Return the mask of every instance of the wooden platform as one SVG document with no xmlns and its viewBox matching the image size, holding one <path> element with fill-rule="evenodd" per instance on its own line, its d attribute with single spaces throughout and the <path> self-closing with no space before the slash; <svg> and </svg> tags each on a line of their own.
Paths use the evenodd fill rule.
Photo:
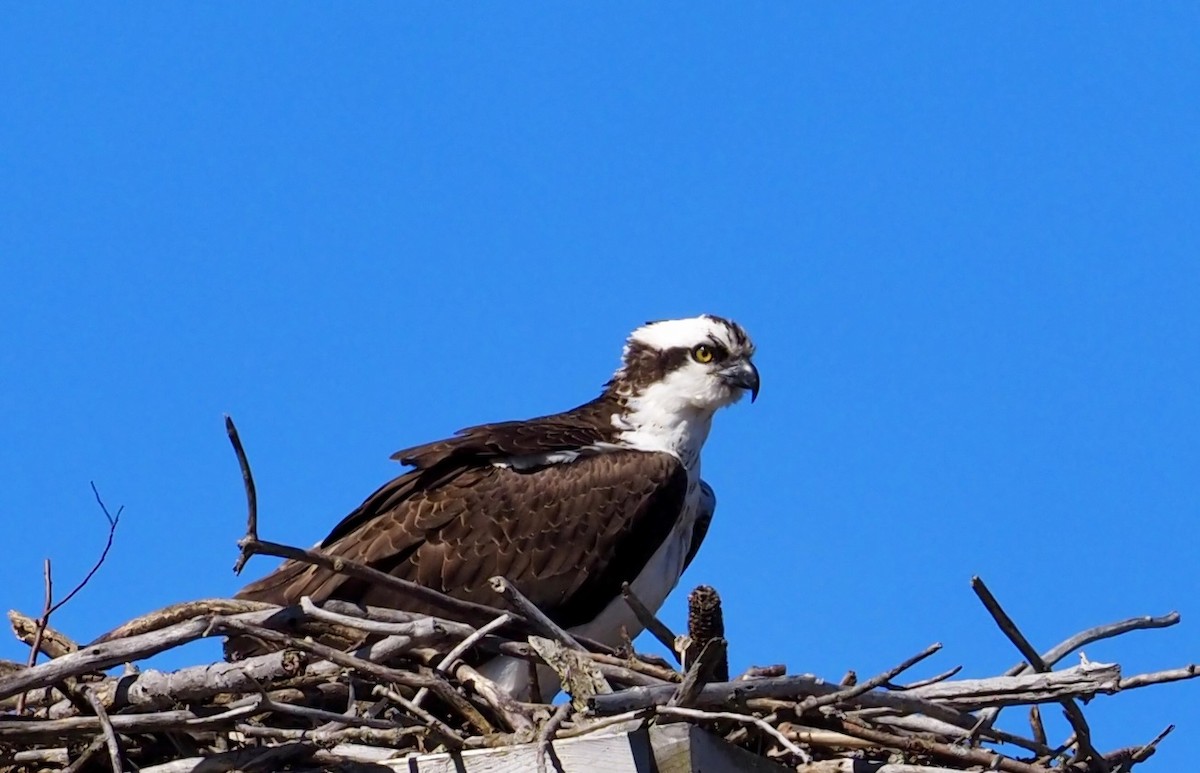
<svg viewBox="0 0 1200 773">
<path fill-rule="evenodd" d="M 546 773 L 752 773 L 779 773 L 788 769 L 732 745 L 704 730 L 689 724 L 680 723 L 616 734 L 591 736 L 555 741 L 546 759 Z M 377 764 L 408 773 L 536 773 L 536 745 L 467 751 L 460 754 L 437 754 L 383 761 Z"/>
</svg>

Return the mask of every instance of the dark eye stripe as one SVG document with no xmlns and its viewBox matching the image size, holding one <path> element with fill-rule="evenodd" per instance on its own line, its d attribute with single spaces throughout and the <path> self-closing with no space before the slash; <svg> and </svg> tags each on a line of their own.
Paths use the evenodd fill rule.
<svg viewBox="0 0 1200 773">
<path fill-rule="evenodd" d="M 709 336 L 709 342 L 708 346 L 713 355 L 713 361 L 719 361 L 726 359 L 729 355 L 729 351 L 725 345 L 713 336 Z"/>
</svg>

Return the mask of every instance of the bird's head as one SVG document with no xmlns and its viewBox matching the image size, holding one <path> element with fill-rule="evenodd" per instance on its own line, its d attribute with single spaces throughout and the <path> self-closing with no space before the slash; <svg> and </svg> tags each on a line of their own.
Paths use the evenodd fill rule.
<svg viewBox="0 0 1200 773">
<path fill-rule="evenodd" d="M 630 334 L 624 349 L 622 363 L 608 387 L 622 397 L 633 400 L 652 400 L 663 411 L 712 413 L 739 400 L 747 390 L 754 401 L 759 391 L 759 373 L 752 360 L 755 348 L 744 329 L 735 322 L 713 315 L 702 315 L 697 317 L 648 323 Z"/>
</svg>

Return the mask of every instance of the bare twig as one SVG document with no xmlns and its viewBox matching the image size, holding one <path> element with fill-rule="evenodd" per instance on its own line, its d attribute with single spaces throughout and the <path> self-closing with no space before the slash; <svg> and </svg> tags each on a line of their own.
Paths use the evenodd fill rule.
<svg viewBox="0 0 1200 773">
<path fill-rule="evenodd" d="M 835 705 L 855 698 L 887 683 L 906 670 L 937 652 L 943 647 L 940 643 L 934 643 L 919 653 L 907 659 L 895 667 L 872 678 L 848 688 L 822 696 L 811 696 L 803 700 L 797 707 L 796 711 L 798 715 L 827 705 Z"/>
<path fill-rule="evenodd" d="M 653 707 L 634 709 L 620 714 L 595 719 L 558 732 L 557 736 L 561 739 L 577 737 L 589 734 L 618 725 L 642 720 L 655 712 Z"/>
<path fill-rule="evenodd" d="M 359 727 L 353 727 L 330 731 L 303 729 L 267 727 L 240 723 L 235 726 L 236 731 L 250 738 L 258 738 L 285 741 L 292 740 L 306 740 L 324 746 L 332 746 L 338 743 L 354 741 L 389 746 L 396 746 L 415 736 L 425 736 L 430 734 L 430 730 L 423 726 L 382 729 Z"/>
<path fill-rule="evenodd" d="M 681 655 L 676 649 L 676 636 L 668 627 L 657 618 L 633 592 L 629 583 L 623 583 L 621 590 L 623 599 L 643 627 L 655 637 L 672 655 L 677 663 L 682 663 Z"/>
<path fill-rule="evenodd" d="M 1144 761 L 1152 755 L 1160 743 L 1175 729 L 1175 724 L 1169 725 L 1152 740 L 1138 749 L 1131 757 L 1131 762 L 1135 763 Z"/>
<path fill-rule="evenodd" d="M 115 516 L 111 515 L 102 499 L 93 481 L 91 487 L 96 500 L 109 524 L 109 528 L 105 544 L 97 560 L 80 582 L 57 603 L 53 602 L 53 587 L 51 561 L 48 557 L 44 561 L 44 602 L 42 614 L 38 619 L 27 664 L 31 667 L 35 665 L 51 615 L 75 597 L 88 583 L 104 563 L 113 543 L 115 533 L 123 507 L 119 508 Z M 22 692 L 17 703 L 17 714 L 24 713 L 26 697 Z"/>
<path fill-rule="evenodd" d="M 309 618 L 368 633 L 388 635 L 412 635 L 417 628 L 430 624 L 445 629 L 449 635 L 464 637 L 473 635 L 477 629 L 467 624 L 441 620 L 437 618 L 403 613 L 403 617 L 394 622 L 377 620 L 368 617 L 343 613 L 325 608 L 346 603 L 330 601 L 321 607 L 314 603 L 308 595 L 300 598 L 300 608 Z M 394 610 L 386 610 L 390 612 L 399 612 Z"/>
<path fill-rule="evenodd" d="M 28 668 L 36 665 L 38 656 L 41 650 L 41 643 L 48 624 L 50 615 L 53 611 L 53 591 L 51 562 L 50 558 L 44 558 L 44 602 L 42 614 L 37 621 L 27 663 Z M 26 702 L 27 693 L 23 692 L 18 696 L 16 711 L 18 715 L 24 713 Z"/>
<path fill-rule="evenodd" d="M 504 577 L 497 576 L 490 578 L 489 582 L 493 590 L 512 605 L 539 630 L 541 634 L 557 641 L 569 648 L 577 651 L 586 652 L 585 648 L 569 633 L 553 621 L 524 596 L 516 586 Z"/>
<path fill-rule="evenodd" d="M 537 737 L 536 766 L 539 773 L 546 773 L 546 760 L 548 753 L 552 751 L 552 743 L 556 734 L 563 723 L 571 713 L 571 703 L 563 703 L 557 707 L 553 713 L 540 730 Z"/>
<path fill-rule="evenodd" d="M 976 576 L 971 579 L 972 587 L 1001 630 L 1027 660 L 1034 670 L 1041 672 L 1049 671 L 1048 667 L 1039 654 L 1032 646 L 1003 609 L 980 577 Z"/>
<path fill-rule="evenodd" d="M 846 734 L 874 742 L 883 746 L 920 754 L 929 754 L 944 759 L 959 762 L 965 761 L 992 770 L 999 770 L 1008 773 L 1046 773 L 1046 769 L 1040 766 L 1015 760 L 994 752 L 938 742 L 930 739 L 903 736 L 874 729 L 858 722 L 847 719 L 833 721 L 837 730 Z"/>
<path fill-rule="evenodd" d="M 903 690 L 908 690 L 923 687 L 941 682 L 951 678 L 956 675 L 962 670 L 962 666 L 958 665 L 953 668 L 928 678 L 897 686 L 893 685 L 888 685 L 890 689 Z"/>
<path fill-rule="evenodd" d="M 234 574 L 240 574 L 246 563 L 255 551 L 251 548 L 258 540 L 257 517 L 257 499 L 256 488 L 250 466 L 239 435 L 232 417 L 226 413 L 224 420 L 227 435 L 233 447 L 242 474 L 247 505 L 247 528 L 245 536 L 238 543 L 241 552 L 234 566 Z"/>
<path fill-rule="evenodd" d="M 176 710 L 143 714 L 111 715 L 109 720 L 115 732 L 126 733 L 140 733 L 172 730 L 185 731 L 219 727 L 253 714 L 258 710 L 256 706 L 243 706 L 228 711 L 206 716 L 197 714 L 189 710 Z M 101 723 L 97 717 L 73 717 L 54 720 L 41 720 L 34 722 L 15 720 L 0 720 L 0 741 L 11 742 L 29 742 L 45 739 L 51 739 L 73 733 L 99 733 L 103 731 Z"/>
<path fill-rule="evenodd" d="M 660 682 L 679 682 L 683 679 L 679 672 L 667 667 L 647 662 L 639 657 L 623 658 L 594 652 L 589 654 L 590 659 L 597 663 L 606 676 L 630 685 L 649 684 L 644 677 Z"/>
<path fill-rule="evenodd" d="M 459 684 L 469 689 L 514 731 L 523 733 L 532 729 L 533 723 L 526 708 L 496 684 L 465 663 L 460 663 L 453 667 L 453 673 Z"/>
<path fill-rule="evenodd" d="M 1119 689 L 1124 690 L 1133 689 L 1158 684 L 1195 678 L 1200 675 L 1200 665 L 1191 664 L 1185 667 L 1138 675 L 1121 679 L 1119 683 Z"/>
<path fill-rule="evenodd" d="M 82 770 L 101 749 L 106 748 L 107 744 L 105 735 L 102 733 L 95 736 L 91 741 L 79 754 L 76 759 L 63 769 L 63 773 L 77 773 Z"/>
<path fill-rule="evenodd" d="M 92 691 L 85 688 L 83 691 L 87 701 L 95 713 L 101 727 L 103 736 L 109 752 L 109 760 L 113 773 L 123 773 L 121 747 L 112 724 L 102 703 Z"/>
<path fill-rule="evenodd" d="M 213 620 L 212 627 L 223 631 L 247 634 L 296 649 L 312 653 L 337 664 L 383 680 L 418 688 L 424 686 L 428 687 L 440 698 L 450 705 L 482 733 L 494 732 L 493 726 L 443 679 L 433 675 L 418 674 L 379 665 L 371 661 L 356 657 L 319 643 L 305 640 L 234 618 Z"/>
<path fill-rule="evenodd" d="M 976 718 L 962 711 L 988 705 L 1057 701 L 1062 697 L 1112 691 L 1119 669 L 1114 665 L 1094 664 L 1087 668 L 1083 667 L 1047 674 L 945 682 L 914 690 L 899 692 L 872 691 L 858 696 L 855 701 L 865 708 L 886 708 L 905 714 L 920 713 L 968 730 L 976 724 Z M 721 707 L 743 703 L 748 707 L 775 707 L 771 700 L 795 700 L 812 695 L 820 696 L 838 691 L 839 687 L 811 675 L 708 684 L 696 696 L 694 705 L 701 708 Z M 675 690 L 674 686 L 629 688 L 619 693 L 592 696 L 588 702 L 591 709 L 598 714 L 615 713 L 667 703 Z M 1028 746 L 1031 742 L 995 732 L 996 739 Z"/>
<path fill-rule="evenodd" d="M 811 762 L 811 756 L 780 732 L 764 719 L 753 715 L 724 711 L 710 711 L 672 706 L 658 706 L 655 712 L 660 715 L 676 716 L 699 720 L 716 721 L 721 720 L 753 724 L 765 733 L 777 741 L 782 747 L 805 763 Z"/>
<path fill-rule="evenodd" d="M 1076 634 L 1055 646 L 1041 655 L 1042 662 L 1051 667 L 1076 650 L 1088 644 L 1110 638 L 1136 630 L 1145 630 L 1169 627 L 1178 624 L 1181 618 L 1178 612 L 1173 612 L 1157 617 L 1147 616 L 1132 618 L 1091 628 Z M 1005 675 L 1017 675 L 1031 671 L 1029 663 L 1023 662 L 1015 665 L 1007 671 Z"/>
<path fill-rule="evenodd" d="M 250 699 L 246 703 L 254 706 L 261 712 L 270 712 L 308 719 L 318 722 L 335 723 L 339 726 L 371 727 L 377 729 L 390 729 L 394 727 L 394 723 L 367 717 L 363 717 L 329 711 L 308 706 L 298 705 L 272 699 L 265 691 L 258 696 Z"/>
<path fill-rule="evenodd" d="M 668 702 L 669 706 L 687 707 L 696 695 L 711 678 L 725 659 L 726 643 L 725 638 L 713 638 L 706 641 L 695 660 L 691 663 L 682 683 Z M 728 677 L 727 667 L 724 675 Z"/>
<path fill-rule="evenodd" d="M 0 699 L 17 694 L 30 687 L 57 683 L 66 678 L 109 668 L 134 659 L 144 658 L 173 647 L 206 636 L 216 617 L 200 617 L 154 632 L 89 646 L 78 651 L 0 679 Z M 231 622 L 243 619 L 261 620 L 271 616 L 270 610 L 227 618 Z"/>
<path fill-rule="evenodd" d="M 1035 671 L 1042 673 L 1050 672 L 1050 668 L 1021 632 L 1003 609 L 980 577 L 976 576 L 971 581 L 972 587 L 1001 630 L 1010 640 Z M 1086 719 L 1075 700 L 1069 697 L 1061 700 L 1065 715 L 1075 732 L 1082 752 L 1098 766 L 1102 772 L 1108 771 L 1108 765 L 1100 754 L 1091 743 L 1090 732 Z"/>
<path fill-rule="evenodd" d="M 115 533 L 125 506 L 119 506 L 115 515 L 110 514 L 94 483 L 90 484 L 96 500 L 109 524 L 109 528 L 104 546 L 99 556 L 82 580 L 65 596 L 51 607 L 50 614 L 61 608 L 79 593 L 88 583 L 101 567 L 105 561 L 114 541 Z"/>
<path fill-rule="evenodd" d="M 381 685 L 376 685 L 371 694 L 385 698 L 396 703 L 409 712 L 434 733 L 438 740 L 451 749 L 462 749 L 465 744 L 465 739 L 457 732 L 414 702 L 407 699 L 395 691 Z"/>
<path fill-rule="evenodd" d="M 40 652 L 42 639 L 47 628 L 50 616 L 55 610 L 53 602 L 53 587 L 51 558 L 44 558 L 44 600 L 43 611 L 37 622 L 27 665 L 32 666 L 36 664 L 38 655 Z"/>
<path fill-rule="evenodd" d="M 509 613 L 504 613 L 492 621 L 482 626 L 473 633 L 465 638 L 448 653 L 436 667 L 437 671 L 446 672 L 454 662 L 491 632 L 505 625 L 513 619 Z M 418 707 L 428 692 L 427 688 L 421 688 L 411 702 Z"/>
<path fill-rule="evenodd" d="M 28 769 L 43 770 L 50 766 L 66 766 L 69 761 L 69 750 L 65 747 L 56 747 L 39 749 L 12 751 L 0 751 L 0 769 L 10 770 L 10 766 L 15 766 L 17 770 L 22 771 Z"/>
<path fill-rule="evenodd" d="M 1030 707 L 1029 718 L 1033 740 L 1039 743 L 1043 744 L 1047 743 L 1047 737 L 1039 706 L 1036 704 Z"/>
<path fill-rule="evenodd" d="M 1110 638 L 1136 630 L 1145 630 L 1169 627 L 1179 623 L 1180 617 L 1179 612 L 1171 612 L 1162 616 L 1141 616 L 1090 628 L 1076 634 L 1063 641 L 1040 655 L 1046 666 L 1052 667 L 1072 652 L 1088 644 Z M 981 712 L 979 728 L 991 727 L 1004 707 L 992 707 Z M 1028 663 L 1023 661 L 1006 670 L 1006 675 L 1013 676 L 1030 672 L 1034 668 Z"/>
</svg>

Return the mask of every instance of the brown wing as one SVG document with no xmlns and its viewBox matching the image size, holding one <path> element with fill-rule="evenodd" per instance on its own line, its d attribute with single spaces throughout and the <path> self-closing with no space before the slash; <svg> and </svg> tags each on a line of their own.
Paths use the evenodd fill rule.
<svg viewBox="0 0 1200 773">
<path fill-rule="evenodd" d="M 617 450 L 524 472 L 489 465 L 444 472 L 433 478 L 419 469 L 385 484 L 337 526 L 322 547 L 327 551 L 466 600 L 502 605 L 486 581 L 502 574 L 558 623 L 569 627 L 591 619 L 620 592 L 620 583 L 633 580 L 669 533 L 682 506 L 687 486 L 686 472 L 678 460 L 667 454 Z M 314 567 L 287 562 L 274 573 L 245 588 L 238 597 L 291 604 L 305 594 L 318 601 L 333 598 L 423 612 L 437 612 L 393 591 Z"/>
<path fill-rule="evenodd" d="M 522 421 L 501 422 L 472 427 L 459 431 L 454 437 L 398 451 L 390 458 L 423 470 L 432 470 L 439 467 L 486 462 L 496 458 L 585 448 L 594 444 L 614 441 L 616 431 L 612 423 L 612 415 L 621 409 L 610 395 L 605 395 L 569 411 Z"/>
</svg>

